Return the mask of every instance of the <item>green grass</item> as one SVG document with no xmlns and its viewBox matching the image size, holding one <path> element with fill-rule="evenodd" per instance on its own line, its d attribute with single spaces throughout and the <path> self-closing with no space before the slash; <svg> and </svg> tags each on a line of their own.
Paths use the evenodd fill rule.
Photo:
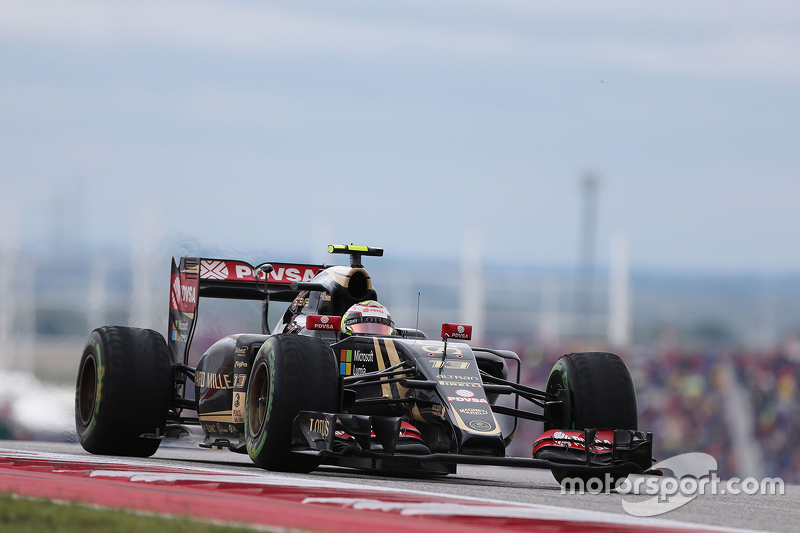
<svg viewBox="0 0 800 533">
<path fill-rule="evenodd" d="M 252 533 L 255 529 L 214 524 L 179 516 L 172 518 L 155 515 L 146 515 L 126 511 L 92 507 L 69 503 L 54 503 L 49 501 L 28 499 L 7 494 L 0 494 L 0 532 L 27 533 L 87 533 L 91 532 L 114 533 L 151 533 L 157 531 L 167 531 L 171 533 Z M 259 527 L 260 532 L 266 530 Z"/>
</svg>

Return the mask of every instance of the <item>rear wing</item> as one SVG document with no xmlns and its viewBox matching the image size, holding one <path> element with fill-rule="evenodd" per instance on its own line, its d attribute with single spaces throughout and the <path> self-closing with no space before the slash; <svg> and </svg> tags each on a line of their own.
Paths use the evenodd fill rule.
<svg viewBox="0 0 800 533">
<path fill-rule="evenodd" d="M 270 300 L 290 302 L 300 293 L 302 289 L 291 289 L 291 283 L 311 281 L 318 272 L 324 269 L 325 265 L 274 263 L 263 263 L 255 267 L 244 261 L 182 257 L 178 266 L 173 258 L 171 271 L 168 337 L 168 344 L 175 363 L 187 364 L 190 344 L 196 321 L 200 297 L 264 301 L 266 307 Z M 264 321 L 268 314 L 264 309 Z"/>
</svg>

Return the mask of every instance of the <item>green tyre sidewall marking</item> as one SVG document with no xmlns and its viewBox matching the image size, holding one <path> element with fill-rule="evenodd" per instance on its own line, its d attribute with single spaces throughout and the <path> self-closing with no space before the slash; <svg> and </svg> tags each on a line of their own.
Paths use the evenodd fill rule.
<svg viewBox="0 0 800 533">
<path fill-rule="evenodd" d="M 549 377 L 553 375 L 555 373 L 563 370 L 563 369 L 562 365 L 558 362 L 553 366 L 549 375 L 548 380 L 549 382 Z"/>
<path fill-rule="evenodd" d="M 550 388 L 549 385 L 555 376 L 555 380 L 559 380 L 560 375 L 561 389 L 569 391 L 570 389 L 567 368 L 567 360 L 560 358 L 559 359 L 552 368 L 547 380 L 548 386 L 548 393 Z M 560 429 L 575 429 L 575 424 L 573 414 L 570 412 L 571 428 L 557 428 Z"/>
<path fill-rule="evenodd" d="M 267 367 L 269 384 L 267 409 L 258 434 L 255 436 L 251 435 L 247 435 L 246 446 L 248 453 L 252 460 L 256 460 L 262 452 L 268 435 L 268 422 L 270 418 L 273 407 L 274 400 L 275 364 L 275 352 L 270 339 L 264 343 L 260 349 L 256 359 L 253 370 L 257 371 L 263 360 Z M 246 423 L 245 427 L 248 428 L 249 418 L 249 409 L 250 401 L 245 404 L 246 410 L 245 417 Z"/>
<path fill-rule="evenodd" d="M 566 364 L 563 368 L 562 375 L 561 374 L 562 380 L 563 389 L 569 391 L 570 391 L 568 374 Z M 574 412 L 571 412 L 570 415 L 571 424 L 570 428 L 575 431 L 576 425 L 574 417 Z"/>
<path fill-rule="evenodd" d="M 557 380 L 559 375 L 563 391 L 564 390 L 570 391 L 566 360 L 565 359 L 563 365 L 560 358 L 556 363 L 551 371 L 548 381 L 549 382 L 551 377 L 555 374 Z M 569 471 L 561 469 L 552 469 L 551 472 L 555 479 L 560 483 L 564 480 L 563 479 L 569 476 Z M 573 413 L 570 413 L 570 429 L 575 430 L 575 425 Z"/>
<path fill-rule="evenodd" d="M 551 377 L 555 373 L 560 372 L 563 386 L 563 389 L 569 390 L 567 373 L 565 368 L 558 362 L 557 362 L 552 369 L 550 375 Z M 548 380 L 549 382 L 549 377 Z"/>
<path fill-rule="evenodd" d="M 102 363 L 102 358 L 100 344 L 94 337 L 94 332 L 85 345 L 84 352 L 91 347 L 95 358 L 96 372 L 97 376 L 96 379 L 95 404 L 90 422 L 83 430 L 79 432 L 79 441 L 84 444 L 91 436 L 97 424 L 97 420 L 101 412 L 102 385 L 105 369 Z M 80 384 L 75 394 L 80 395 Z"/>
</svg>

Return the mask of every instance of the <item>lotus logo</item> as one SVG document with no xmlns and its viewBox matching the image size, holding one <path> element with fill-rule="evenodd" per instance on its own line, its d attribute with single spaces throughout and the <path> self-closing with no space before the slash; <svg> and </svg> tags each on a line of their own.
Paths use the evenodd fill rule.
<svg viewBox="0 0 800 533">
<path fill-rule="evenodd" d="M 472 391 L 464 389 L 460 389 L 455 391 L 458 396 L 465 397 L 472 397 L 475 395 Z"/>
<path fill-rule="evenodd" d="M 458 333 L 463 334 L 465 330 L 464 326 L 463 325 L 459 325 L 457 328 Z"/>
<path fill-rule="evenodd" d="M 329 320 L 328 316 L 322 316 L 320 320 L 320 321 L 322 324 L 326 324 L 330 321 Z"/>
<path fill-rule="evenodd" d="M 478 420 L 474 420 L 468 425 L 473 429 L 480 431 L 487 431 L 492 429 L 492 425 L 486 421 Z"/>
</svg>

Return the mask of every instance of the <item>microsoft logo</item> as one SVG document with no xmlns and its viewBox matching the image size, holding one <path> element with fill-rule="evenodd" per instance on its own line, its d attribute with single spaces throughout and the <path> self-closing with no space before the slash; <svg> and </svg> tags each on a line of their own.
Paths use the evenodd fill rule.
<svg viewBox="0 0 800 533">
<path fill-rule="evenodd" d="M 343 375 L 347 376 L 352 375 L 352 360 L 353 350 L 341 350 L 340 357 L 340 375 Z"/>
</svg>

